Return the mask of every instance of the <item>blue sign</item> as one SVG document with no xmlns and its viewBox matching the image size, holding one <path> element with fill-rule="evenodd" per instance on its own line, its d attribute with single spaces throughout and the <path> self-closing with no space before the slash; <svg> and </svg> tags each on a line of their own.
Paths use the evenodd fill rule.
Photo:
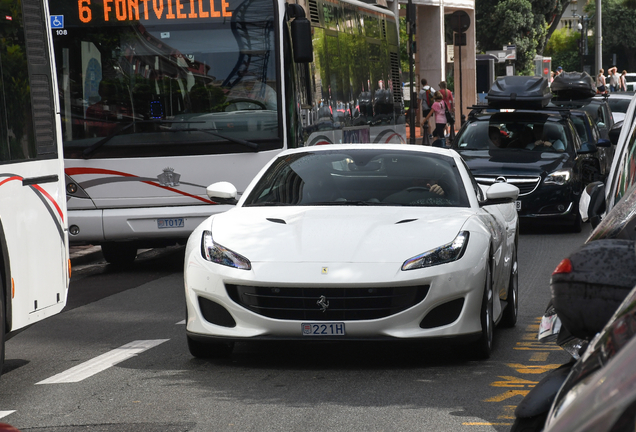
<svg viewBox="0 0 636 432">
<path fill-rule="evenodd" d="M 63 29 L 64 27 L 64 15 L 53 15 L 49 18 L 51 18 L 51 28 L 54 29 Z"/>
</svg>

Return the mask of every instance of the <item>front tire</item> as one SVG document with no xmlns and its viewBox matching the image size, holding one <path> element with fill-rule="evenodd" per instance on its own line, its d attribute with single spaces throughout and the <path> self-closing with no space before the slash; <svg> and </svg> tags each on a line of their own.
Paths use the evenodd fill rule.
<svg viewBox="0 0 636 432">
<path fill-rule="evenodd" d="M 502 316 L 501 325 L 505 327 L 511 328 L 515 326 L 518 318 L 518 265 L 516 247 L 514 251 L 507 298 L 507 304 Z"/>
<path fill-rule="evenodd" d="M 492 276 L 491 263 L 487 263 L 486 277 L 481 309 L 481 323 L 482 329 L 480 339 L 475 343 L 474 352 L 478 359 L 487 359 L 490 357 L 493 345 L 494 333 L 493 305 L 494 297 L 492 282 Z"/>
<path fill-rule="evenodd" d="M 128 266 L 133 263 L 137 255 L 137 247 L 133 243 L 123 242 L 108 242 L 101 245 L 102 253 L 106 261 L 114 266 Z"/>
<path fill-rule="evenodd" d="M 234 347 L 234 342 L 204 342 L 198 341 L 188 336 L 187 337 L 188 348 L 192 356 L 205 359 L 214 358 L 225 358 L 231 355 Z"/>
</svg>

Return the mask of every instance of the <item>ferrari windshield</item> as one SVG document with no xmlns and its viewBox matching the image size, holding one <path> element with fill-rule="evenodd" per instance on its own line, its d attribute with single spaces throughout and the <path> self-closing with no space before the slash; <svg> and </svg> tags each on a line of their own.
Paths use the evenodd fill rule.
<svg viewBox="0 0 636 432">
<path fill-rule="evenodd" d="M 50 0 L 51 15 L 64 18 L 63 30 L 54 31 L 54 44 L 59 80 L 65 157 L 121 157 L 208 154 L 263 150 L 282 147 L 278 113 L 279 95 L 275 50 L 275 11 L 273 0 L 220 0 L 211 2 L 196 0 L 156 0 L 152 2 L 124 1 Z"/>
<path fill-rule="evenodd" d="M 415 152 L 360 149 L 356 150 L 341 150 L 297 153 L 279 158 L 267 169 L 245 201 L 245 206 L 366 205 L 438 207 L 468 207 L 469 203 L 455 160 L 445 156 Z"/>
</svg>

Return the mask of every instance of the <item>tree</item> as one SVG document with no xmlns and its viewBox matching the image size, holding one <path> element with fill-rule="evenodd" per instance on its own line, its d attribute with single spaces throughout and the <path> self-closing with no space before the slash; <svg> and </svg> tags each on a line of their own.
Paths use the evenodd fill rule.
<svg viewBox="0 0 636 432">
<path fill-rule="evenodd" d="M 613 54 L 617 54 L 617 65 L 619 70 L 626 69 L 630 71 L 636 70 L 636 33 L 633 31 L 636 26 L 636 0 L 602 0 L 603 52 L 604 64 L 609 65 Z M 596 7 L 592 3 L 588 7 Z"/>
<path fill-rule="evenodd" d="M 565 71 L 576 71 L 580 70 L 580 64 L 581 58 L 579 53 L 580 33 L 564 28 L 554 31 L 548 42 L 543 54 L 552 58 L 553 67 L 562 66 Z"/>
<path fill-rule="evenodd" d="M 571 0 L 476 0 L 476 32 L 480 50 L 488 50 L 499 49 L 506 44 L 510 43 L 516 46 L 517 61 L 516 62 L 517 72 L 521 74 L 532 74 L 534 70 L 534 65 L 533 61 L 536 54 L 542 54 L 551 33 L 556 27 L 562 13 Z"/>
</svg>

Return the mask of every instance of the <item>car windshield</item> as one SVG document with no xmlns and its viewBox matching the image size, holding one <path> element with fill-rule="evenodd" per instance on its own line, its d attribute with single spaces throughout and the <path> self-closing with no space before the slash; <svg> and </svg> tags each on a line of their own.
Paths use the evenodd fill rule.
<svg viewBox="0 0 636 432">
<path fill-rule="evenodd" d="M 563 124 L 551 121 L 547 121 L 545 117 L 538 119 L 516 116 L 509 118 L 505 116 L 492 116 L 489 121 L 476 121 L 468 125 L 456 139 L 454 145 L 460 150 L 488 150 L 492 152 L 513 150 L 546 153 L 561 153 L 568 149 L 568 141 Z"/>
<path fill-rule="evenodd" d="M 217 12 L 210 13 L 211 3 L 182 2 L 182 10 L 195 11 L 180 18 L 172 17 L 173 0 L 157 0 L 144 5 L 131 2 L 128 9 L 113 5 L 102 13 L 92 12 L 80 1 L 86 16 L 77 13 L 78 3 L 51 0 L 51 12 L 66 16 L 65 31 L 53 34 L 59 83 L 65 158 L 108 158 L 213 154 L 280 148 L 279 99 L 275 46 L 275 3 L 270 0 L 245 1 L 227 0 Z M 255 142 L 251 150 L 242 144 L 246 141 Z"/>
<path fill-rule="evenodd" d="M 440 207 L 468 207 L 469 203 L 462 179 L 453 158 L 434 154 L 424 154 L 420 152 L 360 149 L 313 152 L 309 151 L 280 157 L 267 169 L 245 201 L 244 206 L 275 206 L 354 205 Z"/>
<path fill-rule="evenodd" d="M 611 97 L 608 99 L 608 103 L 612 112 L 626 113 L 628 108 L 631 101 L 631 98 L 615 98 Z"/>
</svg>

